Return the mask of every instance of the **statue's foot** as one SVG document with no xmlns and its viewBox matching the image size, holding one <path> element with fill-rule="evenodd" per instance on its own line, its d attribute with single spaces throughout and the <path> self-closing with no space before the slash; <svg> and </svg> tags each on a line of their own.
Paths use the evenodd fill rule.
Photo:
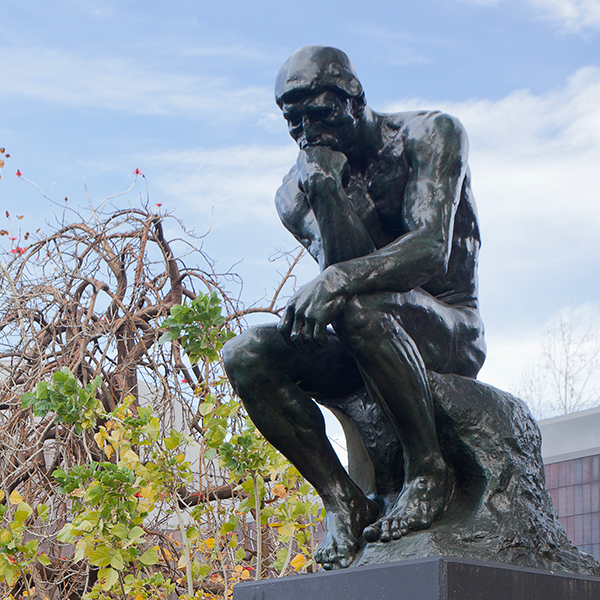
<svg viewBox="0 0 600 600">
<path fill-rule="evenodd" d="M 387 542 L 398 539 L 410 532 L 429 528 L 437 518 L 441 517 L 453 491 L 453 478 L 446 468 L 442 474 L 419 476 L 406 484 L 394 507 L 389 513 L 372 525 L 366 527 L 363 533 L 366 542 Z"/>
<path fill-rule="evenodd" d="M 376 521 L 380 511 L 378 506 L 375 502 L 363 497 L 348 504 L 334 509 L 328 509 L 326 515 L 326 532 L 315 554 L 315 559 L 324 569 L 329 570 L 348 567 L 352 563 L 360 548 L 360 539 L 365 528 Z"/>
</svg>

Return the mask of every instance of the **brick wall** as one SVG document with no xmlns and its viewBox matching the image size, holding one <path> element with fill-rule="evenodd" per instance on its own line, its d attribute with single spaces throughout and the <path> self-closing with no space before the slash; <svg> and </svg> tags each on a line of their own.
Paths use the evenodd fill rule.
<svg viewBox="0 0 600 600">
<path fill-rule="evenodd" d="M 600 455 L 594 455 L 545 465 L 546 485 L 551 495 L 561 523 L 565 529 L 570 540 L 580 549 L 593 555 L 596 559 L 600 561 Z"/>
</svg>

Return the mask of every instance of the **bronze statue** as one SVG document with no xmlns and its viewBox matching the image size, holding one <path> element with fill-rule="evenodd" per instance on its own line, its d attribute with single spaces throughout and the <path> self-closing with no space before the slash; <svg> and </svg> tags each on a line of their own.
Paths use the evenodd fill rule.
<svg viewBox="0 0 600 600">
<path fill-rule="evenodd" d="M 282 222 L 318 262 L 322 273 L 292 296 L 278 325 L 254 326 L 224 346 L 225 368 L 250 417 L 268 440 L 288 458 L 320 494 L 327 512 L 326 532 L 315 557 L 327 569 L 441 555 L 464 557 L 549 570 L 600 576 L 599 563 L 569 543 L 545 486 L 539 429 L 524 403 L 510 394 L 474 380 L 485 358 L 485 344 L 477 297 L 477 263 L 480 240 L 467 160 L 467 138 L 458 120 L 434 110 L 381 115 L 366 107 L 363 89 L 346 54 L 332 47 L 309 46 L 297 50 L 281 68 L 276 81 L 276 98 L 299 149 L 299 157 L 276 194 L 276 206 Z M 348 443 L 348 475 L 326 437 L 323 417 L 313 400 L 331 409 L 342 422 Z"/>
<path fill-rule="evenodd" d="M 467 162 L 467 137 L 458 120 L 435 110 L 381 115 L 367 107 L 363 90 L 348 56 L 333 47 L 309 46 L 297 50 L 282 67 L 276 80 L 276 98 L 299 149 L 299 156 L 276 195 L 276 207 L 283 223 L 319 264 L 322 273 L 291 297 L 280 324 L 253 327 L 227 344 L 224 354 L 227 373 L 253 421 L 269 441 L 291 460 L 322 497 L 327 513 L 327 531 L 317 553 L 324 568 L 345 567 L 353 561 L 363 533 L 367 541 L 387 541 L 430 526 L 443 512 L 453 489 L 453 477 L 440 451 L 426 369 L 475 378 L 485 358 L 484 328 L 478 311 L 476 270 L 480 239 Z M 346 473 L 326 436 L 322 415 L 312 399 L 331 406 L 364 386 L 401 442 L 403 463 L 397 466 L 403 487 L 390 511 L 380 518 L 380 506 L 366 495 Z"/>
</svg>

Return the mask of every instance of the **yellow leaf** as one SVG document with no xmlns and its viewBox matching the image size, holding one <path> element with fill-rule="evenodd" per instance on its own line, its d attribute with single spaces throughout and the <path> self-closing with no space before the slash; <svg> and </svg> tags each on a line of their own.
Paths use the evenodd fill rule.
<svg viewBox="0 0 600 600">
<path fill-rule="evenodd" d="M 243 567 L 239 564 L 234 567 L 234 571 L 240 573 L 243 569 Z"/>
<path fill-rule="evenodd" d="M 273 487 L 272 491 L 273 495 L 277 497 L 282 499 L 287 497 L 288 493 L 288 489 L 284 485 L 280 484 L 278 484 Z"/>
<path fill-rule="evenodd" d="M 142 497 L 147 499 L 153 501 L 155 497 L 155 493 L 152 487 L 150 486 L 141 486 L 139 492 Z"/>
<path fill-rule="evenodd" d="M 0 491 L 0 503 L 3 499 L 4 501 L 5 496 L 5 492 L 1 490 Z"/>
<path fill-rule="evenodd" d="M 137 595 L 136 596 L 134 600 L 144 600 L 144 598 L 139 594 Z"/>
<path fill-rule="evenodd" d="M 20 503 L 23 502 L 23 498 L 17 490 L 16 489 L 11 492 L 11 493 L 9 497 L 9 500 L 11 504 L 15 505 Z"/>
<path fill-rule="evenodd" d="M 290 563 L 291 566 L 297 571 L 301 569 L 307 562 L 306 558 L 303 554 L 299 553 L 294 557 Z"/>
<path fill-rule="evenodd" d="M 142 499 L 139 499 L 137 508 L 139 513 L 146 512 L 150 512 L 153 507 L 153 504 L 145 498 L 140 498 Z"/>
<path fill-rule="evenodd" d="M 109 460 L 114 452 L 113 449 L 111 445 L 106 445 L 104 449 L 104 452 Z"/>
<path fill-rule="evenodd" d="M 207 538 L 205 541 L 206 546 L 210 549 L 213 549 L 215 545 L 215 538 Z"/>
<path fill-rule="evenodd" d="M 250 574 L 248 570 L 244 569 L 241 574 L 240 578 L 243 580 L 246 580 L 250 578 Z"/>
<path fill-rule="evenodd" d="M 179 569 L 183 570 L 186 568 L 187 562 L 186 558 L 184 554 L 182 554 L 178 562 L 178 565 L 177 565 Z"/>
<path fill-rule="evenodd" d="M 294 523 L 285 523 L 285 524 L 278 528 L 278 533 L 283 536 L 287 536 L 290 537 L 294 535 L 296 530 Z"/>
<path fill-rule="evenodd" d="M 123 461 L 129 463 L 134 463 L 140 460 L 138 456 L 133 450 L 129 449 L 123 453 L 122 458 Z"/>
</svg>

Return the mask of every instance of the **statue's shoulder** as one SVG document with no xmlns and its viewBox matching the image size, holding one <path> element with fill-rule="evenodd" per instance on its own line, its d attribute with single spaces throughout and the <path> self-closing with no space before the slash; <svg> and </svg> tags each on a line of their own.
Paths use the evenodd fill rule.
<svg viewBox="0 0 600 600">
<path fill-rule="evenodd" d="M 459 119 L 451 115 L 438 110 L 422 110 L 382 115 L 382 136 L 387 152 L 395 154 L 401 152 L 409 163 L 421 157 L 428 157 L 436 148 L 446 154 L 450 150 L 466 157 L 468 150 L 468 142 L 465 129 Z"/>
<path fill-rule="evenodd" d="M 428 136 L 436 130 L 449 131 L 455 131 L 461 134 L 464 132 L 464 127 L 458 118 L 447 113 L 437 110 L 420 110 L 416 111 L 409 111 L 394 113 L 379 113 L 378 115 L 383 127 L 392 137 L 401 136 L 405 139 L 422 139 Z"/>
<path fill-rule="evenodd" d="M 295 164 L 284 177 L 281 185 L 278 189 L 275 196 L 275 204 L 278 212 L 282 220 L 291 214 L 296 213 L 299 207 L 305 203 L 304 196 L 298 187 L 297 180 L 296 169 Z"/>
</svg>

